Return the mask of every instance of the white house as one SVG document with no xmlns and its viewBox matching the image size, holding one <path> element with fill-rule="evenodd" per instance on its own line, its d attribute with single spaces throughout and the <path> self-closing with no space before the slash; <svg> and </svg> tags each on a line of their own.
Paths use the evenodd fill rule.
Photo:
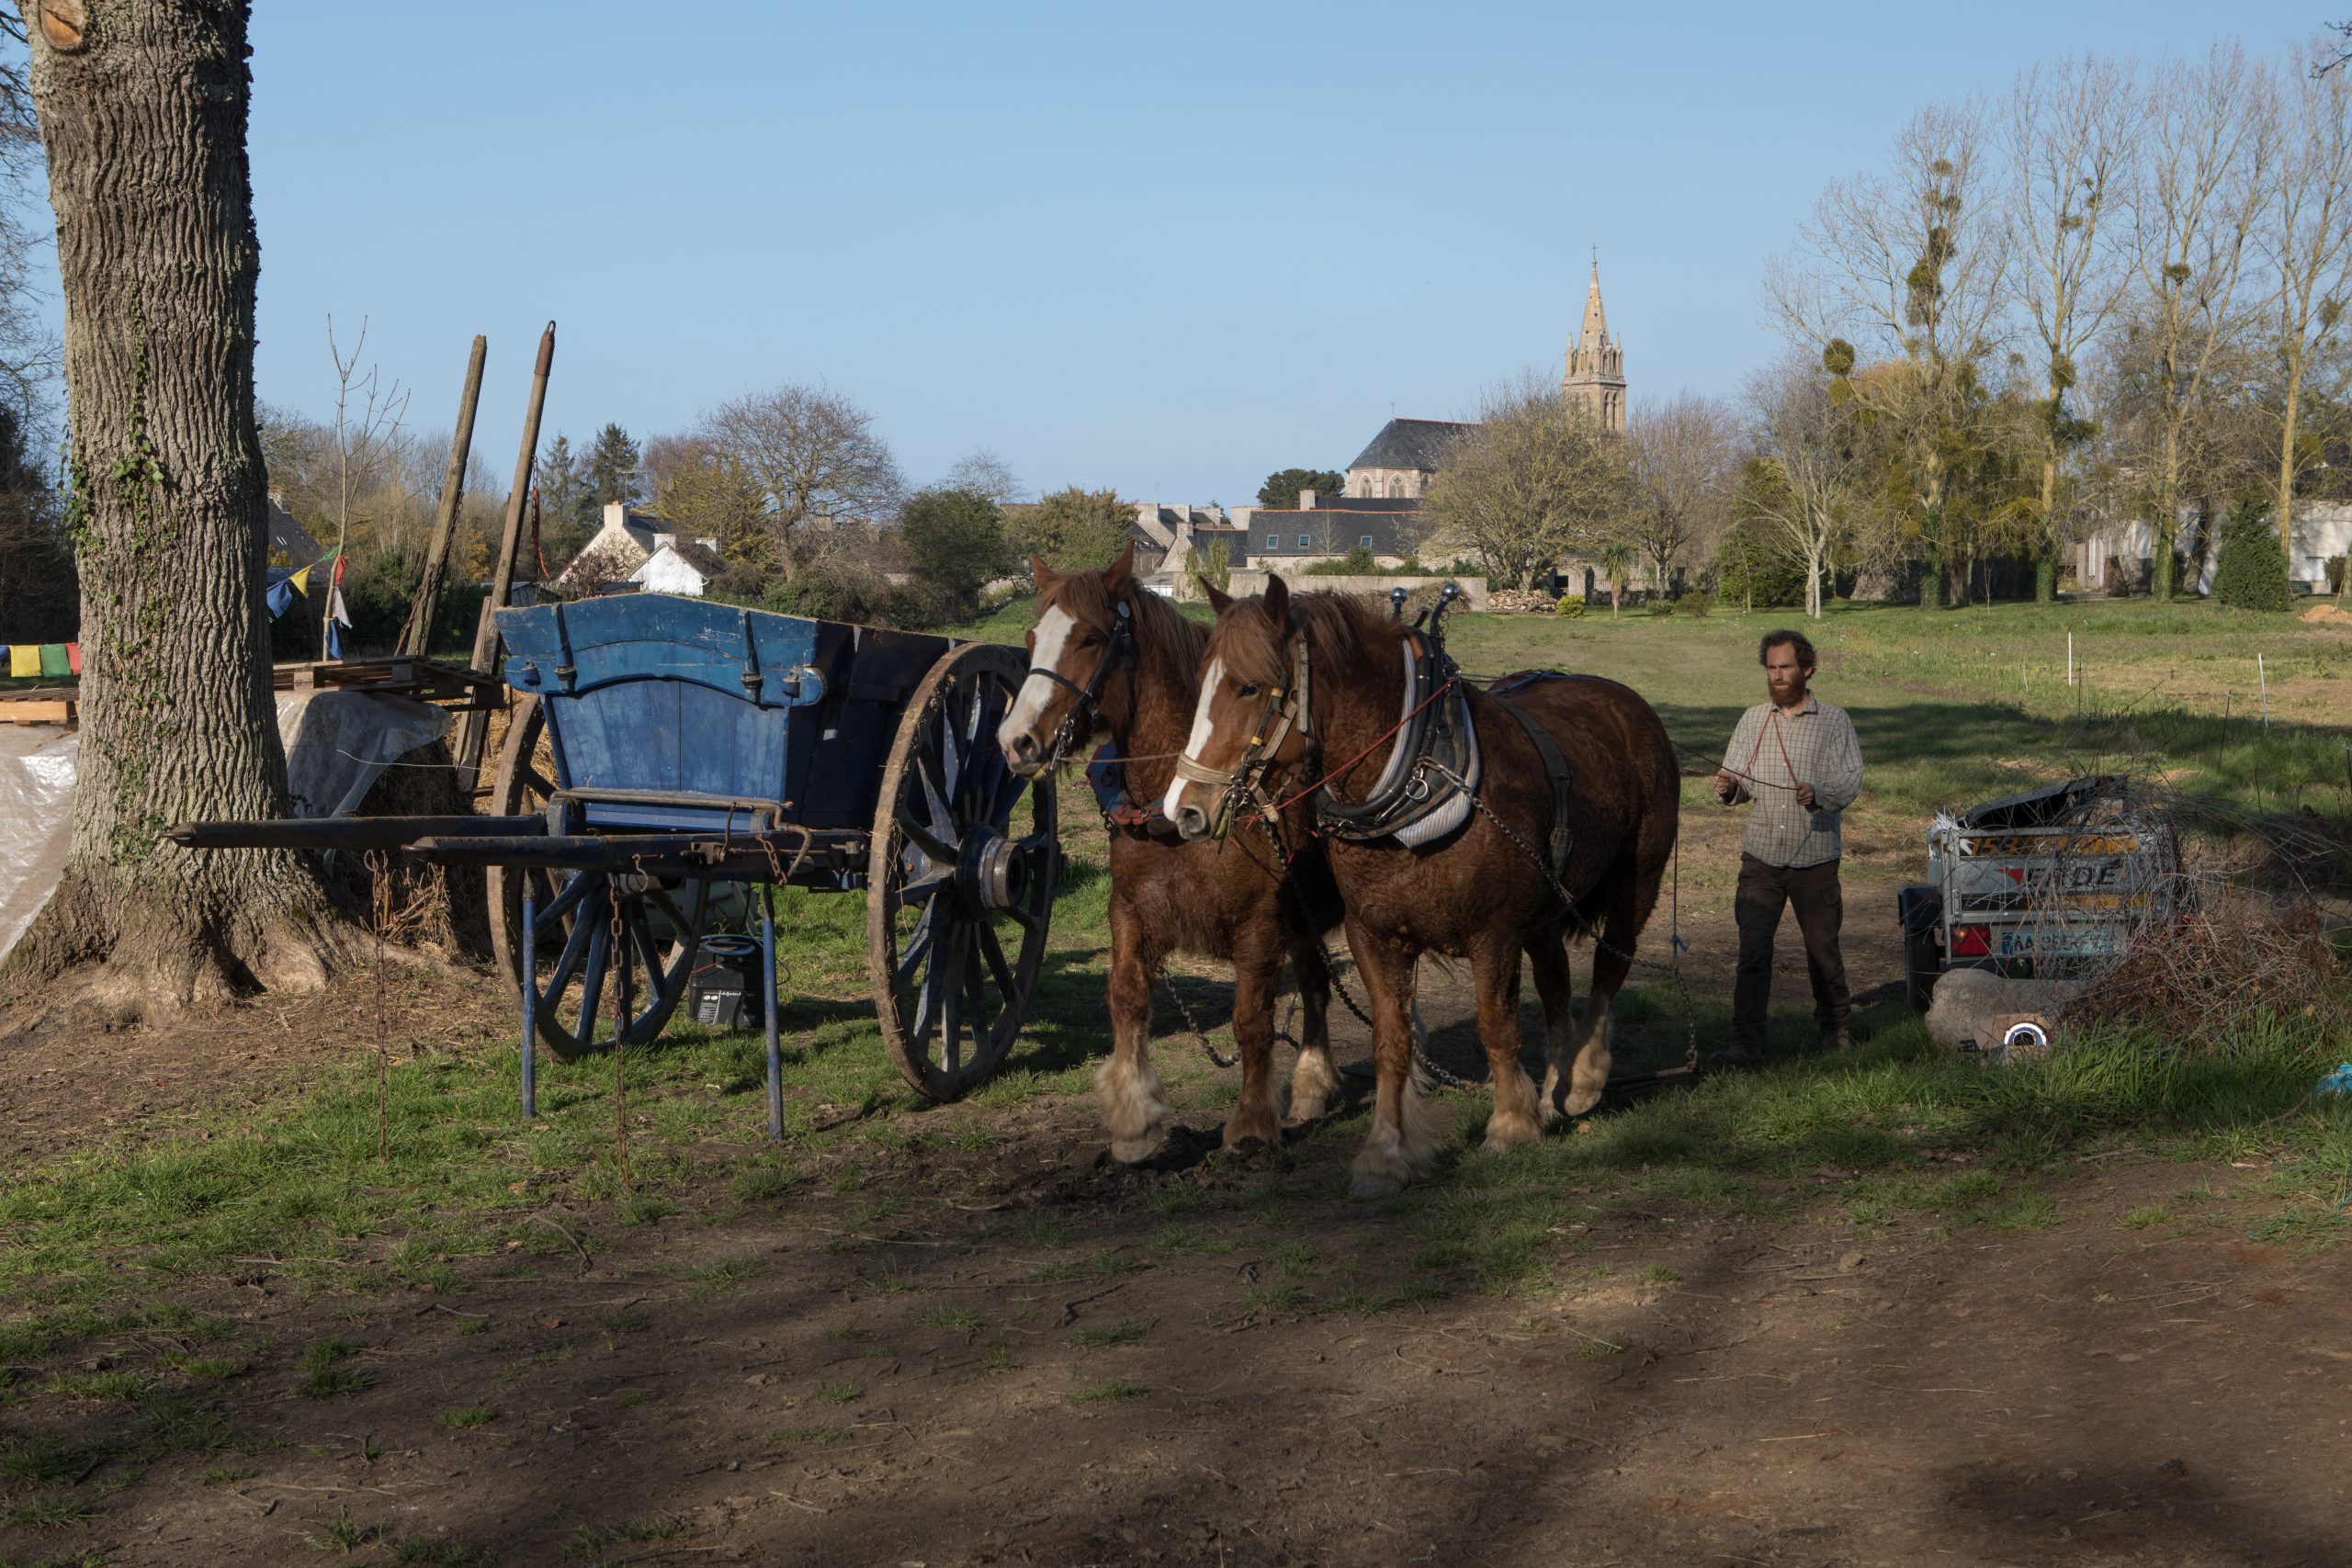
<svg viewBox="0 0 2352 1568">
<path fill-rule="evenodd" d="M 2146 589 L 2154 547 L 2153 524 L 2135 520 L 2108 524 L 2088 535 L 2075 549 L 2076 580 L 2086 592 L 2124 592 Z M 2330 557 L 2352 554 L 2352 503 L 2314 501 L 2299 505 L 2288 571 L 2290 582 L 2306 585 L 2312 593 L 2327 592 L 2325 563 Z M 2218 538 L 2193 576 L 2199 591 L 2209 591 L 2218 549 Z M 2193 519 L 2185 513 L 2177 536 L 2185 541 Z"/>
<path fill-rule="evenodd" d="M 642 592 L 701 597 L 724 566 L 713 538 L 681 540 L 675 534 L 654 535 L 655 547 L 643 563 L 626 579 L 638 584 Z"/>
<path fill-rule="evenodd" d="M 605 505 L 601 528 L 555 577 L 555 585 L 568 590 L 593 589 L 605 582 L 630 580 L 654 551 L 665 525 L 659 518 L 634 511 L 618 502 Z"/>
</svg>

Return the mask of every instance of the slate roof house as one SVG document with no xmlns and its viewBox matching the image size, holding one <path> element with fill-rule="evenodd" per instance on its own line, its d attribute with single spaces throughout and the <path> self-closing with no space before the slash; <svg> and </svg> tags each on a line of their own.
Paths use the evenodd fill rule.
<svg viewBox="0 0 2352 1568">
<path fill-rule="evenodd" d="M 683 541 L 665 520 L 615 502 L 605 504 L 601 527 L 553 580 L 553 586 L 573 592 L 609 591 L 616 583 L 636 583 L 646 591 L 700 596 L 721 566 L 714 539 Z M 658 569 L 651 565 L 665 550 L 669 556 Z"/>
<path fill-rule="evenodd" d="M 638 584 L 642 592 L 702 597 L 724 566 L 712 539 L 683 539 L 673 534 L 659 534 L 655 549 L 627 580 Z"/>
<path fill-rule="evenodd" d="M 1422 530 L 1419 500 L 1404 498 L 1323 499 L 1311 491 L 1301 492 L 1298 510 L 1257 509 L 1250 514 L 1247 536 L 1247 565 L 1261 566 L 1275 562 L 1304 565 L 1343 557 L 1357 547 L 1370 548 L 1375 557 L 1393 562 L 1417 554 Z"/>
<path fill-rule="evenodd" d="M 1351 501 L 1381 500 L 1418 502 L 1449 457 L 1453 446 L 1476 424 L 1459 422 L 1392 418 L 1348 467 L 1343 498 Z"/>
</svg>

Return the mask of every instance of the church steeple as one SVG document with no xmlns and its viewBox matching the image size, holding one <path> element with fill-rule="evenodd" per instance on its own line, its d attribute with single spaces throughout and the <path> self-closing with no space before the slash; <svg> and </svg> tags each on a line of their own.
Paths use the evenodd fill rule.
<svg viewBox="0 0 2352 1568">
<path fill-rule="evenodd" d="M 1626 384 L 1623 373 L 1622 342 L 1609 335 L 1595 252 L 1581 329 L 1567 349 L 1562 389 L 1564 400 L 1585 410 L 1607 434 L 1622 434 L 1624 429 Z"/>
</svg>

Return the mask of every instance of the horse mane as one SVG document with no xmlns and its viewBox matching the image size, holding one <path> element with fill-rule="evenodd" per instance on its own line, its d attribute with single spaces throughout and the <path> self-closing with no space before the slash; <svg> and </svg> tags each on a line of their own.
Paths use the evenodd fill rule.
<svg viewBox="0 0 2352 1568">
<path fill-rule="evenodd" d="M 1123 600 L 1130 606 L 1140 672 L 1184 692 L 1195 689 L 1202 655 L 1209 638 L 1209 628 L 1182 615 L 1168 599 L 1132 581 Z M 1115 618 L 1114 599 L 1105 583 L 1103 570 L 1075 571 L 1059 577 L 1043 597 L 1044 604 L 1059 607 L 1081 621 L 1108 627 Z"/>
<path fill-rule="evenodd" d="M 1311 656 L 1319 669 L 1376 660 L 1381 668 L 1397 668 L 1392 648 L 1404 634 L 1385 611 L 1362 594 L 1323 590 L 1289 594 L 1289 620 L 1305 629 Z M 1277 626 L 1258 600 L 1259 614 L 1227 616 L 1220 629 L 1218 651 L 1228 671 L 1242 681 L 1267 685 L 1287 684 L 1293 673 L 1287 649 L 1288 627 Z"/>
</svg>

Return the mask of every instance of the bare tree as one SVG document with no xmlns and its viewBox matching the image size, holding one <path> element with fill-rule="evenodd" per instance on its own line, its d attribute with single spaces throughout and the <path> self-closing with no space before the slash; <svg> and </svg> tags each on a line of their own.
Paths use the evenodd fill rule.
<svg viewBox="0 0 2352 1568">
<path fill-rule="evenodd" d="M 2133 203 L 2131 242 L 2135 323 L 2148 367 L 2146 410 L 2132 456 L 2154 535 L 2153 592 L 2170 598 L 2177 588 L 2178 529 L 2192 466 L 2193 422 L 2200 412 L 2213 378 L 2254 317 L 2241 287 L 2278 152 L 2269 71 L 2247 62 L 2238 45 L 2220 42 L 2199 62 L 2168 63 L 2146 88 L 2144 172 Z"/>
<path fill-rule="evenodd" d="M 1595 547 L 1624 512 L 1624 466 L 1620 442 L 1604 434 L 1580 409 L 1566 402 L 1547 378 L 1531 375 L 1487 394 L 1478 425 L 1466 432 L 1428 492 L 1427 508 L 1439 537 L 1476 553 L 1490 573 L 1522 590 L 1547 581 L 1564 552 Z"/>
<path fill-rule="evenodd" d="M 10 8 L 0 11 L 0 37 L 6 39 L 7 55 L 0 60 L 0 393 L 24 415 L 28 426 L 38 421 L 59 364 L 59 344 L 40 305 L 39 261 L 46 238 L 21 217 L 39 200 L 42 154 L 26 62 L 17 52 L 28 41 L 22 19 Z"/>
<path fill-rule="evenodd" d="M 873 417 L 828 388 L 789 385 L 725 402 L 704 417 L 702 433 L 732 454 L 765 496 L 775 567 L 789 581 L 808 554 L 802 534 L 812 525 L 867 522 L 888 513 L 899 501 L 904 484 L 888 445 L 873 428 Z"/>
<path fill-rule="evenodd" d="M 2300 472 L 2319 461 L 2303 441 L 2304 398 L 2314 364 L 2323 358 L 2345 315 L 2352 276 L 2352 79 L 2341 71 L 2298 73 L 2284 91 L 2278 170 L 2258 234 L 2278 285 L 2273 303 L 2278 374 L 2277 519 L 2282 553 L 2290 565 L 2294 558 L 2294 507 Z M 2314 40 L 2314 65 L 2326 46 Z"/>
<path fill-rule="evenodd" d="M 250 97 L 247 6 L 218 0 L 150 0 L 136 6 L 38 0 L 30 7 L 30 85 L 46 151 L 64 303 L 64 362 L 71 439 L 69 512 L 81 553 L 84 660 L 79 776 L 67 861 L 52 897 L 7 962 L 11 986 L 47 983 L 81 964 L 103 965 L 98 990 L 147 1010 L 264 988 L 321 985 L 334 941 L 320 889 L 297 856 L 265 851 L 196 856 L 161 840 L 164 827 L 193 818 L 270 818 L 287 811 L 286 766 L 272 705 L 262 599 L 265 496 L 252 391 L 257 244 L 245 142 Z"/>
<path fill-rule="evenodd" d="M 732 450 L 705 435 L 689 434 L 650 437 L 643 446 L 640 471 L 650 492 L 652 511 L 689 538 L 717 538 L 721 555 L 732 564 L 757 554 L 754 545 L 768 525 L 764 492 Z"/>
<path fill-rule="evenodd" d="M 986 497 L 1001 507 L 1021 502 L 1024 493 L 1019 479 L 1002 457 L 993 450 L 982 446 L 958 460 L 948 471 L 938 488 L 962 490 Z"/>
<path fill-rule="evenodd" d="M 1840 390 L 1849 384 L 1841 374 L 1826 375 L 1792 355 L 1752 381 L 1748 395 L 1754 416 L 1754 444 L 1770 466 L 1772 482 L 1747 487 L 1747 510 L 1777 549 L 1804 564 L 1806 615 L 1817 619 L 1825 613 L 1824 585 L 1837 549 L 1860 525 L 1871 491 L 1870 475 L 1878 468 L 1862 426 L 1870 416 L 1856 398 Z"/>
<path fill-rule="evenodd" d="M 334 458 L 336 490 L 334 563 L 318 594 L 322 651 L 329 646 L 335 600 L 334 584 L 348 567 L 345 553 L 351 541 L 354 497 L 369 487 L 390 483 L 404 501 L 405 442 L 401 429 L 409 397 L 397 381 L 382 388 L 378 367 L 370 364 L 363 377 L 358 371 L 368 326 L 364 315 L 358 337 L 348 355 L 339 348 L 331 314 L 327 325 L 331 356 L 337 376 Z"/>
<path fill-rule="evenodd" d="M 1685 391 L 1657 404 L 1641 406 L 1628 423 L 1624 442 L 1632 489 L 1623 535 L 1647 565 L 1656 592 L 1668 592 L 1676 566 L 1687 558 L 1710 553 L 1726 523 L 1730 500 L 1737 479 L 1740 454 L 1736 417 L 1719 400 Z"/>
<path fill-rule="evenodd" d="M 2109 323 L 2126 276 L 2113 236 L 2123 220 L 2141 107 L 2128 69 L 2110 60 L 2087 56 L 2027 71 L 2008 96 L 2000 127 L 2010 182 L 2006 215 L 2008 289 L 2029 321 L 2035 346 L 2032 370 L 2043 394 L 2032 412 L 2041 470 L 2032 523 L 2037 599 L 2054 599 L 2055 559 L 2069 510 L 2061 491 L 2067 463 L 2094 432 L 2069 406 L 2086 349 Z"/>
<path fill-rule="evenodd" d="M 1979 107 L 1932 105 L 1915 115 L 1899 134 L 1888 171 L 1833 182 L 1803 227 L 1797 254 L 1775 268 L 1767 288 L 1793 340 L 1812 351 L 1839 350 L 1849 365 L 1893 357 L 1905 366 L 1905 375 L 1853 376 L 1851 384 L 1897 435 L 1912 506 L 1911 523 L 1922 558 L 1922 606 L 1939 604 L 1945 567 L 1944 501 L 1955 448 L 1972 445 L 1983 366 L 1994 350 L 2007 254 Z"/>
</svg>

